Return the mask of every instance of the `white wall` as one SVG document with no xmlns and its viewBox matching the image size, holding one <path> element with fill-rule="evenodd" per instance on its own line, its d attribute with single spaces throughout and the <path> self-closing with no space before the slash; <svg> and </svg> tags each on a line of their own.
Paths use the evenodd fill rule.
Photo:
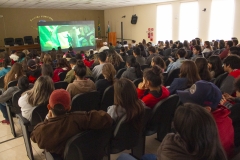
<svg viewBox="0 0 240 160">
<path fill-rule="evenodd" d="M 176 1 L 172 2 L 163 3 L 144 5 L 140 6 L 109 9 L 105 10 L 104 13 L 105 27 L 106 29 L 109 21 L 110 27 L 112 32 L 117 32 L 117 38 L 121 38 L 121 22 L 123 22 L 123 39 L 134 39 L 138 42 L 142 41 L 142 39 L 150 40 L 147 36 L 146 32 L 148 28 L 154 28 L 154 37 L 153 42 L 155 43 L 157 41 L 156 36 L 156 18 L 157 6 L 163 4 L 172 4 L 173 16 L 172 20 L 173 22 L 173 41 L 178 40 L 179 30 L 178 32 L 179 20 L 180 4 L 182 1 Z M 208 36 L 210 20 L 211 0 L 198 0 L 199 4 L 199 37 L 204 40 L 208 40 Z M 240 10 L 236 7 L 235 12 L 235 18 L 233 36 L 240 38 Z M 135 14 L 139 17 L 136 25 L 131 24 L 131 18 L 133 14 Z M 240 6 L 240 0 L 235 0 L 235 6 L 236 6 Z M 191 25 L 191 19 L 196 18 L 189 15 L 189 25 Z M 223 18 L 222 23 L 227 23 L 227 20 Z M 203 8 L 205 8 L 208 10 L 206 12 L 202 12 Z M 122 18 L 125 14 L 126 18 Z M 162 16 L 167 16 L 166 14 Z M 164 21 L 163 24 L 164 26 Z"/>
</svg>

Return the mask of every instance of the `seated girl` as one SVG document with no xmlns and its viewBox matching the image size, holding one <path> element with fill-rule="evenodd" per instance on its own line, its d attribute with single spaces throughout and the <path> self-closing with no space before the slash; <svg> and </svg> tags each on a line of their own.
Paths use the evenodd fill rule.
<svg viewBox="0 0 240 160">
<path fill-rule="evenodd" d="M 83 61 L 78 61 L 75 67 L 74 66 L 75 77 L 76 77 L 74 81 L 68 85 L 67 89 L 66 89 L 70 94 L 72 99 L 75 95 L 79 94 L 89 92 L 96 90 L 96 87 L 93 81 L 89 79 L 84 78 L 86 75 L 86 67 Z"/>
<path fill-rule="evenodd" d="M 151 66 L 158 65 L 162 70 L 163 73 L 166 68 L 166 65 L 164 60 L 159 56 L 155 56 L 152 58 L 151 65 Z"/>
<path fill-rule="evenodd" d="M 150 108 L 154 108 L 154 107 L 159 101 L 168 97 L 169 97 L 170 93 L 169 93 L 168 89 L 163 86 L 162 85 L 163 80 L 162 79 L 162 72 L 161 68 L 157 66 L 153 66 L 152 68 L 145 69 L 143 75 L 143 82 L 139 83 L 137 90 L 138 96 L 138 98 L 142 100 L 145 104 L 147 106 Z"/>
<path fill-rule="evenodd" d="M 208 68 L 208 63 L 206 59 L 202 57 L 200 57 L 195 60 L 196 67 L 197 65 L 199 75 L 200 75 L 201 80 L 210 81 L 212 81 L 210 80 L 214 77 L 212 77 Z"/>
<path fill-rule="evenodd" d="M 35 107 L 41 104 L 47 104 L 50 96 L 54 89 L 54 85 L 52 79 L 48 76 L 40 76 L 36 81 L 32 89 L 24 93 L 23 93 L 18 102 L 18 103 L 21 108 L 22 116 L 30 121 L 31 119 L 32 112 Z M 47 108 L 47 105 L 46 106 Z"/>
<path fill-rule="evenodd" d="M 57 67 L 54 71 L 53 76 L 53 81 L 56 82 L 60 81 L 60 78 L 58 74 L 62 72 L 66 72 L 70 70 L 70 67 L 66 59 L 62 58 L 61 58 L 57 60 L 57 64 L 56 68 Z"/>
</svg>

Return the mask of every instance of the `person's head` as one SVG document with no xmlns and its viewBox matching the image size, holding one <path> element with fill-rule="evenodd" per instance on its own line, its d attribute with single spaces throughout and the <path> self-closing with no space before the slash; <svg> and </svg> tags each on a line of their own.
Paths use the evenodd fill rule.
<svg viewBox="0 0 240 160">
<path fill-rule="evenodd" d="M 77 62 L 77 59 L 75 58 L 71 58 L 69 61 L 69 63 L 72 69 L 76 64 Z"/>
<path fill-rule="evenodd" d="M 178 49 L 177 54 L 179 57 L 180 58 L 184 58 L 186 55 L 187 54 L 185 49 Z"/>
<path fill-rule="evenodd" d="M 219 49 L 221 49 L 225 48 L 225 44 L 224 40 L 220 40 L 219 43 Z"/>
<path fill-rule="evenodd" d="M 102 52 L 98 53 L 97 57 L 98 55 L 98 59 L 99 63 L 104 63 L 106 61 L 107 55 L 105 52 Z"/>
<path fill-rule="evenodd" d="M 211 56 L 210 56 L 208 60 L 208 67 L 210 71 L 214 71 L 215 75 L 214 76 L 215 78 L 224 72 L 222 65 L 222 62 L 219 56 L 215 55 Z"/>
<path fill-rule="evenodd" d="M 54 90 L 51 94 L 49 100 L 48 108 L 52 113 L 54 118 L 55 117 L 60 116 L 66 114 L 69 110 L 70 112 L 71 106 L 71 98 L 69 92 L 65 91 L 67 90 L 61 89 L 56 89 L 58 90 Z"/>
<path fill-rule="evenodd" d="M 57 60 L 57 68 L 61 68 L 68 67 L 68 65 L 66 59 L 62 58 L 61 58 Z"/>
<path fill-rule="evenodd" d="M 227 57 L 223 60 L 224 70 L 225 71 L 229 73 L 233 70 L 236 69 L 240 69 L 240 57 L 236 55 L 231 55 Z"/>
<path fill-rule="evenodd" d="M 107 46 L 107 42 L 103 42 L 103 46 Z"/>
<path fill-rule="evenodd" d="M 192 47 L 193 46 L 197 45 L 197 44 L 195 39 L 194 38 L 191 42 Z"/>
<path fill-rule="evenodd" d="M 78 52 L 75 56 L 76 60 L 82 60 L 83 59 L 81 54 L 79 53 Z"/>
<path fill-rule="evenodd" d="M 201 53 L 201 47 L 199 45 L 195 45 L 194 47 L 193 45 L 193 54 L 197 55 Z"/>
<path fill-rule="evenodd" d="M 136 47 L 133 51 L 133 55 L 136 57 L 137 56 L 141 56 L 141 51 L 139 47 Z"/>
<path fill-rule="evenodd" d="M 224 151 L 222 147 L 221 142 L 219 138 L 219 135 L 217 126 L 213 117 L 207 110 L 200 106 L 196 104 L 192 103 L 186 103 L 182 106 L 179 106 L 175 112 L 175 114 L 173 120 L 173 127 L 176 133 L 180 135 L 181 139 L 185 142 L 187 150 L 188 150 L 189 154 L 193 156 L 194 160 L 196 156 L 196 159 L 206 159 L 204 160 L 211 159 L 216 159 L 220 160 L 227 159 Z"/>
<path fill-rule="evenodd" d="M 146 45 L 146 40 L 144 38 L 142 41 L 143 46 L 144 45 Z"/>
<path fill-rule="evenodd" d="M 239 43 L 237 38 L 236 37 L 232 37 L 233 45 L 233 46 L 237 46 L 238 44 Z"/>
<path fill-rule="evenodd" d="M 114 83 L 114 105 L 116 105 L 116 107 L 123 107 L 126 111 L 126 122 L 128 122 L 132 124 L 134 128 L 140 131 L 142 127 L 142 117 L 144 113 L 144 108 L 142 102 L 138 98 L 135 85 L 129 80 L 124 78 L 121 78 Z M 117 108 L 115 111 L 118 112 Z"/>
<path fill-rule="evenodd" d="M 229 51 L 229 55 L 236 55 L 240 56 L 240 48 L 238 47 L 232 46 L 234 47 L 230 47 Z"/>
<path fill-rule="evenodd" d="M 215 49 L 219 49 L 219 42 L 218 41 L 214 41 L 214 44 L 213 45 Z"/>
<path fill-rule="evenodd" d="M 195 62 L 196 65 L 198 69 L 198 72 L 200 76 L 201 80 L 203 80 L 210 81 L 212 78 L 208 68 L 208 63 L 206 59 L 202 57 L 200 57 L 196 59 Z"/>
<path fill-rule="evenodd" d="M 180 41 L 177 45 L 178 50 L 179 49 L 182 49 L 183 47 L 183 43 L 181 42 Z"/>
<path fill-rule="evenodd" d="M 19 54 L 19 60 L 20 60 L 26 57 L 25 53 L 21 52 Z"/>
<path fill-rule="evenodd" d="M 132 49 L 132 44 L 130 42 L 128 45 L 128 49 Z"/>
<path fill-rule="evenodd" d="M 34 107 L 40 104 L 44 104 L 48 102 L 49 98 L 49 97 L 54 90 L 54 84 L 52 78 L 48 76 L 40 76 L 36 81 L 34 84 L 33 88 L 31 90 L 27 91 L 28 97 L 28 103 L 32 106 Z"/>
<path fill-rule="evenodd" d="M 233 46 L 233 41 L 229 40 L 231 41 L 227 41 L 226 46 L 227 49 L 231 49 L 229 48 Z"/>
<path fill-rule="evenodd" d="M 236 97 L 240 97 L 240 77 L 238 77 L 237 79 L 236 77 L 234 84 L 236 92 Z"/>
<path fill-rule="evenodd" d="M 171 45 L 173 44 L 173 40 L 171 40 L 169 41 Z"/>
<path fill-rule="evenodd" d="M 160 87 L 163 83 L 163 78 L 162 73 L 163 73 L 160 67 L 156 65 L 151 68 L 145 69 L 143 73 L 143 81 L 145 82 L 145 86 L 148 88 L 155 88 Z"/>
<path fill-rule="evenodd" d="M 29 81 L 27 76 L 23 76 L 19 78 L 18 81 L 17 85 L 20 90 L 25 91 L 29 89 Z"/>
<path fill-rule="evenodd" d="M 119 55 L 117 55 L 119 54 L 114 51 L 116 50 L 109 50 L 107 57 L 107 62 L 108 62 L 115 66 L 116 67 L 117 67 L 122 63 L 120 62 L 124 62 L 123 61 Z"/>
<path fill-rule="evenodd" d="M 72 49 L 74 48 L 70 47 L 69 46 L 68 51 L 72 52 L 74 50 Z"/>
<path fill-rule="evenodd" d="M 17 63 L 19 62 L 15 63 L 14 63 L 10 71 L 5 75 L 4 80 L 4 88 L 6 91 L 9 82 L 14 81 L 12 80 L 17 80 L 24 75 L 23 70 L 21 63 Z"/>
<path fill-rule="evenodd" d="M 216 110 L 220 101 L 222 97 L 222 94 L 219 88 L 214 84 L 213 83 L 202 80 L 198 81 L 189 88 L 191 89 L 182 91 L 178 90 L 177 93 L 182 103 L 194 103 L 206 108 L 208 110 L 212 112 Z"/>
<path fill-rule="evenodd" d="M 196 39 L 196 45 L 199 45 L 200 47 L 201 43 L 199 39 Z"/>
<path fill-rule="evenodd" d="M 152 66 L 156 65 L 159 66 L 163 71 L 166 67 L 166 65 L 164 60 L 159 56 L 155 56 L 152 58 L 151 65 Z"/>
<path fill-rule="evenodd" d="M 198 70 L 196 64 L 192 61 L 184 61 L 180 68 L 180 73 L 179 77 L 182 78 L 187 78 L 187 86 L 189 87 L 195 83 L 196 81 L 200 80 L 200 75 L 199 77 Z"/>
<path fill-rule="evenodd" d="M 205 48 L 207 48 L 211 50 L 211 46 L 209 41 L 205 41 L 204 44 Z"/>
<path fill-rule="evenodd" d="M 125 47 L 121 47 L 120 50 L 121 52 L 125 52 Z"/>
<path fill-rule="evenodd" d="M 132 40 L 133 45 L 135 43 L 137 42 L 134 40 Z"/>
<path fill-rule="evenodd" d="M 29 59 L 31 60 L 28 60 L 27 65 L 28 65 L 28 69 L 33 71 L 37 69 L 37 65 L 35 61 L 33 59 Z"/>
<path fill-rule="evenodd" d="M 42 76 L 48 76 L 52 78 L 53 76 L 53 69 L 51 65 L 49 64 L 43 64 L 41 67 L 41 72 Z"/>
<path fill-rule="evenodd" d="M 187 49 L 189 49 L 189 44 L 187 40 L 184 40 L 183 46 Z"/>
<path fill-rule="evenodd" d="M 45 54 L 43 59 L 43 63 L 46 64 L 52 64 L 52 59 L 50 54 Z"/>
<path fill-rule="evenodd" d="M 75 74 L 77 78 L 83 79 L 85 77 L 86 73 L 86 67 L 84 63 L 84 62 L 79 60 L 79 62 L 78 60 L 74 68 Z"/>
<path fill-rule="evenodd" d="M 113 83 L 115 78 L 116 72 L 115 68 L 114 67 L 111 63 L 107 63 L 105 64 L 104 64 L 102 69 L 102 73 L 105 78 L 106 79 L 111 82 Z"/>
<path fill-rule="evenodd" d="M 142 73 L 141 68 L 138 62 L 137 62 L 135 57 L 131 55 L 127 57 L 126 62 L 126 66 L 129 67 L 134 67 L 135 69 L 135 73 L 136 71 L 137 78 L 141 78 L 142 77 Z"/>
<path fill-rule="evenodd" d="M 138 45 L 137 49 L 138 48 L 140 48 L 140 51 L 144 51 L 145 50 L 143 45 L 142 44 Z"/>
<path fill-rule="evenodd" d="M 150 55 L 151 54 L 156 53 L 156 48 L 152 46 L 151 45 L 148 49 Z"/>
<path fill-rule="evenodd" d="M 170 48 L 170 44 L 169 41 L 165 41 L 165 46 L 166 48 Z"/>
<path fill-rule="evenodd" d="M 3 62 L 3 67 L 6 68 L 9 66 L 10 66 L 11 62 L 11 60 L 9 56 L 7 55 L 6 54 Z"/>
</svg>

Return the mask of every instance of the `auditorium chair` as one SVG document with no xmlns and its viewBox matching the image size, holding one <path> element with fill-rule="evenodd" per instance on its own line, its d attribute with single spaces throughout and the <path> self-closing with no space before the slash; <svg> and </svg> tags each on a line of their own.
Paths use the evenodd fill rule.
<svg viewBox="0 0 240 160">
<path fill-rule="evenodd" d="M 108 86 L 110 87 L 106 88 L 103 94 L 100 106 L 100 110 L 102 110 L 107 111 L 108 107 L 113 105 L 114 103 L 114 87 L 112 86 Z"/>
<path fill-rule="evenodd" d="M 24 43 L 27 44 L 34 44 L 33 37 L 31 36 L 24 36 Z"/>
<path fill-rule="evenodd" d="M 24 42 L 22 38 L 15 38 L 15 44 L 22 45 L 24 45 Z"/>
<path fill-rule="evenodd" d="M 54 84 L 55 90 L 58 89 L 62 89 L 66 90 L 67 86 L 68 86 L 68 82 L 62 81 L 58 81 L 60 82 L 55 82 Z"/>
<path fill-rule="evenodd" d="M 136 87 L 137 88 L 138 88 L 138 84 L 141 82 L 143 82 L 143 78 L 137 78 L 139 79 L 135 79 L 133 82 Z"/>
<path fill-rule="evenodd" d="M 120 79 L 122 74 L 123 74 L 124 70 L 125 72 L 127 68 L 123 68 L 119 70 L 118 69 L 116 76 L 117 79 Z"/>
<path fill-rule="evenodd" d="M 63 71 L 65 72 L 60 72 L 58 75 L 60 79 L 60 81 L 64 81 L 65 78 L 68 71 Z"/>
<path fill-rule="evenodd" d="M 203 54 L 204 58 L 208 59 L 213 53 L 214 52 L 204 52 Z"/>
<path fill-rule="evenodd" d="M 147 68 L 149 68 L 149 65 L 145 64 L 147 65 L 142 65 L 140 66 L 142 71 L 143 71 Z"/>
<path fill-rule="evenodd" d="M 97 77 L 96 81 L 101 79 L 105 79 L 104 78 L 103 74 L 101 74 Z"/>
<path fill-rule="evenodd" d="M 92 80 L 94 82 L 95 82 L 94 78 L 91 76 L 85 76 L 85 78 Z"/>
<path fill-rule="evenodd" d="M 5 45 L 14 46 L 14 38 L 4 38 L 4 41 Z"/>
<path fill-rule="evenodd" d="M 228 75 L 228 72 L 226 72 L 220 75 L 215 79 L 214 83 L 219 89 L 221 87 L 222 83 Z"/>
<path fill-rule="evenodd" d="M 164 86 L 170 86 L 174 79 L 179 77 L 180 72 L 180 68 L 176 68 L 178 69 L 175 69 L 169 72 L 165 81 L 164 82 Z"/>
</svg>

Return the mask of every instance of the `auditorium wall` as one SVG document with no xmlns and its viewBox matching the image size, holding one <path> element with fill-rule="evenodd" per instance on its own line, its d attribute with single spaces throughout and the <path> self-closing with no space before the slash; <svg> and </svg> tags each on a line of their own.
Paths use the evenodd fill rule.
<svg viewBox="0 0 240 160">
<path fill-rule="evenodd" d="M 153 42 L 156 43 L 156 18 L 157 6 L 163 4 L 172 4 L 173 15 L 172 19 L 173 25 L 173 40 L 178 40 L 178 34 L 179 36 L 178 30 L 179 22 L 180 2 L 187 2 L 188 0 L 183 1 L 167 2 L 163 3 L 144 5 L 131 7 L 127 7 L 112 9 L 108 9 L 104 11 L 105 27 L 106 29 L 109 21 L 110 30 L 117 33 L 117 38 L 121 38 L 121 22 L 123 22 L 123 38 L 131 40 L 132 38 L 138 42 L 142 41 L 143 38 L 149 41 L 147 33 L 148 28 L 154 28 L 154 36 Z M 204 40 L 208 40 L 208 30 L 210 22 L 210 18 L 211 0 L 198 0 L 199 4 L 199 36 Z M 236 9 L 234 17 L 234 28 L 233 35 L 240 39 L 240 22 L 239 20 L 240 10 Z M 131 24 L 131 18 L 133 14 L 137 14 L 138 18 L 137 24 Z M 235 0 L 235 6 L 240 6 L 240 0 Z M 194 18 L 189 15 L 189 25 L 191 25 L 191 19 Z M 222 19 L 222 23 L 228 23 L 227 19 Z M 201 11 L 205 8 L 208 10 L 205 12 Z M 121 17 L 125 15 L 125 19 Z M 167 16 L 166 14 L 162 16 Z M 164 26 L 164 21 L 163 24 Z"/>
<path fill-rule="evenodd" d="M 0 46 L 4 46 L 4 37 L 8 37 L 19 38 L 25 36 L 31 35 L 35 39 L 38 35 L 37 26 L 37 22 L 40 20 L 53 21 L 69 21 L 90 20 L 95 20 L 96 35 L 98 34 L 97 30 L 98 22 L 98 16 L 100 20 L 100 24 L 102 25 L 101 29 L 102 35 L 105 33 L 104 22 L 104 11 L 102 10 L 74 10 L 52 9 L 26 9 L 4 8 L 0 8 L 0 15 L 4 15 L 0 19 Z M 4 30 L 4 26 L 5 24 L 5 28 Z M 6 28 L 6 33 L 5 31 Z"/>
</svg>

